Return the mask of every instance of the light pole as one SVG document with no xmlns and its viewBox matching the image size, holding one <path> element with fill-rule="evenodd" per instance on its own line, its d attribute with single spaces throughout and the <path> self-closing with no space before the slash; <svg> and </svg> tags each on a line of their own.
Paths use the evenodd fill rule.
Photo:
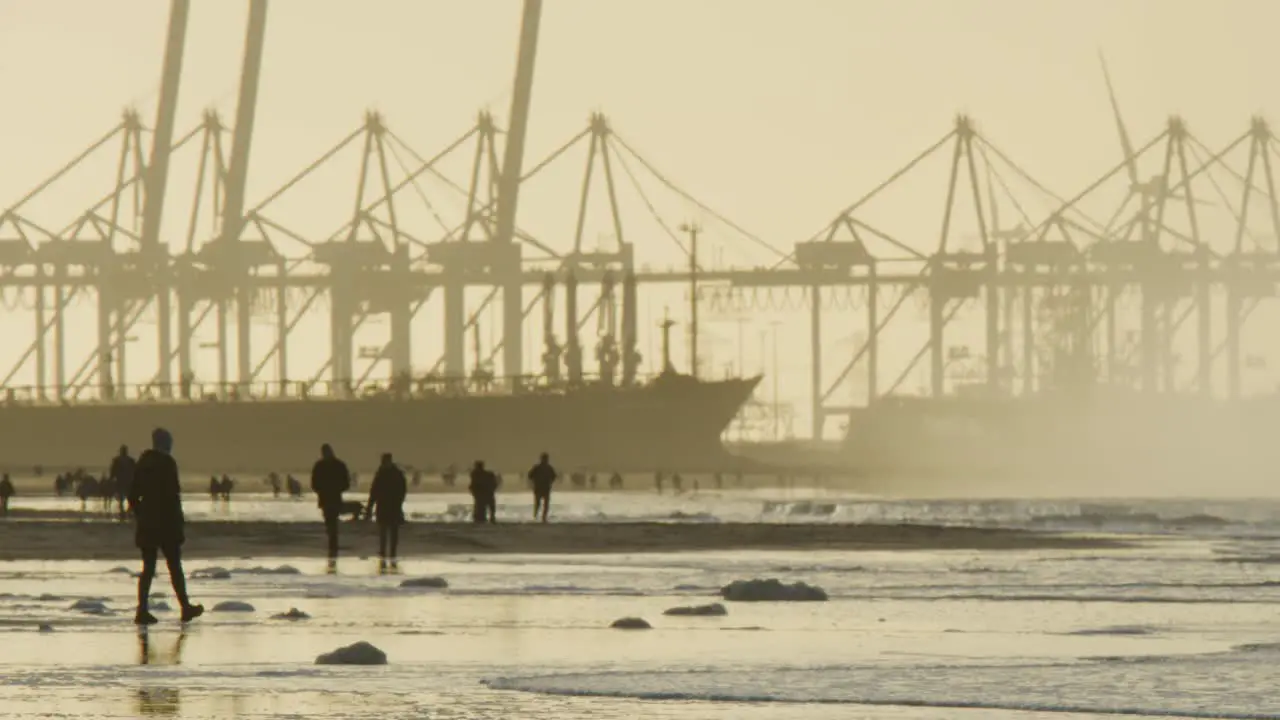
<svg viewBox="0 0 1280 720">
<path fill-rule="evenodd" d="M 681 224 L 679 229 L 689 234 L 690 240 L 689 262 L 690 282 L 690 308 L 689 337 L 690 375 L 696 377 L 698 370 L 698 314 L 697 281 L 698 268 L 697 259 L 697 244 L 698 236 L 702 229 L 698 224 L 691 222 Z"/>
<path fill-rule="evenodd" d="M 768 348 L 767 343 L 769 334 L 769 330 L 761 329 L 759 332 L 759 374 L 762 378 L 768 374 L 767 358 L 768 356 Z M 763 402 L 760 403 L 763 407 Z"/>
<path fill-rule="evenodd" d="M 772 383 L 773 405 L 773 438 L 776 443 L 780 438 L 780 427 L 779 380 L 779 373 L 777 331 L 780 322 L 774 320 L 771 324 L 772 338 Z"/>
<path fill-rule="evenodd" d="M 739 316 L 737 319 L 737 345 L 738 345 L 736 374 L 740 377 L 745 377 L 745 368 L 743 355 L 744 351 L 744 341 L 743 337 L 745 322 L 745 318 Z"/>
<path fill-rule="evenodd" d="M 766 344 L 768 332 L 764 330 L 759 330 L 759 372 L 761 376 L 765 375 L 767 370 L 766 363 Z"/>
</svg>

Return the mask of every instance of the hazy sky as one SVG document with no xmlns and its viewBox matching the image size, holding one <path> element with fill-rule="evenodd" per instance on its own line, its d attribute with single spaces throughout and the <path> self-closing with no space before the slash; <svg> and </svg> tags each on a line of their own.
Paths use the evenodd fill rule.
<svg viewBox="0 0 1280 720">
<path fill-rule="evenodd" d="M 1280 22 L 1280 4 L 1263 0 L 1192 1 L 858 0 L 547 0 L 543 18 L 527 165 L 581 128 L 592 111 L 607 112 L 616 130 L 670 177 L 732 219 L 783 248 L 816 232 L 840 209 L 949 129 L 955 112 L 970 113 L 988 137 L 1056 191 L 1069 195 L 1118 160 L 1118 146 L 1096 57 L 1104 49 L 1135 140 L 1153 136 L 1169 113 L 1180 112 L 1205 143 L 1216 147 L 1245 130 L 1252 113 L 1280 116 L 1280 97 L 1270 80 L 1280 59 L 1272 34 Z M 436 151 L 465 130 L 481 107 L 506 120 L 521 6 L 514 0 L 271 0 L 249 193 L 252 203 L 359 124 L 365 109 L 378 108 L 397 132 L 424 155 Z M 149 125 L 154 117 L 168 3 L 163 0 L 0 0 L 0 81 L 7 111 L 0 117 L 0 207 L 8 203 L 114 123 L 125 105 L 138 105 Z M 177 127 L 188 130 L 209 105 L 233 118 L 247 2 L 193 2 Z M 541 236 L 562 237 L 573 224 L 580 159 L 521 206 L 521 223 Z M 309 194 L 290 222 L 330 227 L 309 214 L 350 206 L 352 180 L 337 174 Z M 944 162 L 920 192 L 891 206 L 906 225 L 941 210 Z M 671 242 L 636 217 L 630 237 L 644 263 L 681 262 Z M 707 232 L 727 262 L 756 264 L 768 258 L 716 226 Z M 657 204 L 672 224 L 701 215 L 669 197 Z M 797 398 L 803 393 L 807 363 L 788 359 L 787 386 Z M 52 226 L 75 216 L 78 205 L 69 200 L 42 206 Z M 102 182 L 82 179 L 67 194 L 101 195 Z M 851 321 L 832 332 L 832 337 L 849 335 Z M 170 200 L 170 218 L 187 210 Z"/>
</svg>

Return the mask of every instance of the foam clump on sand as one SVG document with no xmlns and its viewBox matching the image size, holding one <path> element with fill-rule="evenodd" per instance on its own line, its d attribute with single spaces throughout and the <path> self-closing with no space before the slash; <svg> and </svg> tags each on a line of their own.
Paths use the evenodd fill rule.
<svg viewBox="0 0 1280 720">
<path fill-rule="evenodd" d="M 277 620 L 289 620 L 293 621 L 310 619 L 312 617 L 309 614 L 297 608 L 290 608 L 287 612 L 279 613 L 272 615 L 272 619 Z"/>
<path fill-rule="evenodd" d="M 448 583 L 444 578 L 438 577 L 422 577 L 420 578 L 411 578 L 405 580 L 400 583 L 400 588 L 430 588 L 441 589 L 448 588 Z"/>
<path fill-rule="evenodd" d="M 668 519 L 677 520 L 705 522 L 708 523 L 717 523 L 721 522 L 719 518 L 708 512 L 695 512 L 689 513 L 677 510 L 668 515 Z"/>
<path fill-rule="evenodd" d="M 728 614 L 727 610 L 721 603 L 712 603 L 712 604 L 692 606 L 683 606 L 671 608 L 665 611 L 663 615 L 674 616 L 724 616 Z"/>
<path fill-rule="evenodd" d="M 246 602 L 230 600 L 221 602 L 213 606 L 212 612 L 255 612 L 255 607 Z"/>
<path fill-rule="evenodd" d="M 652 625 L 642 618 L 630 617 L 626 617 L 614 621 L 610 626 L 612 629 L 652 629 Z"/>
<path fill-rule="evenodd" d="M 215 566 L 213 567 L 198 569 L 192 572 L 190 576 L 194 579 L 219 580 L 231 579 L 231 575 L 230 571 L 222 567 Z"/>
<path fill-rule="evenodd" d="M 800 582 L 787 585 L 774 578 L 766 579 L 737 580 L 721 588 L 721 596 L 726 600 L 741 602 L 785 602 L 828 601 L 828 595 L 823 589 Z"/>
<path fill-rule="evenodd" d="M 385 652 L 366 642 L 361 641 L 351 645 L 339 648 L 331 652 L 319 655 L 314 664 L 321 665 L 387 665 L 387 657 Z"/>
<path fill-rule="evenodd" d="M 249 568 L 238 568 L 230 572 L 241 574 L 256 575 L 298 575 L 302 574 L 300 570 L 295 567 L 288 565 L 283 565 L 272 568 L 261 566 L 256 566 Z"/>
<path fill-rule="evenodd" d="M 1088 636 L 1139 636 L 1155 634 L 1157 631 L 1155 627 L 1136 625 L 1119 625 L 1099 628 L 1082 629 L 1068 632 L 1067 635 Z"/>
<path fill-rule="evenodd" d="M 108 612 L 108 609 L 103 601 L 93 599 L 83 598 L 74 602 L 69 609 L 73 611 L 94 614 L 102 614 Z"/>
</svg>

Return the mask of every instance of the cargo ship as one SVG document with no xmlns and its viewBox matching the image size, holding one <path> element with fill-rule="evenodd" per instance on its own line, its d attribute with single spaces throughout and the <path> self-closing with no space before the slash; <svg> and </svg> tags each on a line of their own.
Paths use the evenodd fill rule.
<svg viewBox="0 0 1280 720">
<path fill-rule="evenodd" d="M 1097 386 L 1041 393 L 1026 397 L 888 397 L 852 414 L 844 441 L 836 456 L 841 466 L 857 474 L 868 489 L 903 489 L 959 490 L 973 483 L 1005 484 L 1026 490 L 1036 485 L 1059 492 L 1084 489 L 1103 490 L 1117 485 L 1155 490 L 1195 492 L 1232 483 L 1241 487 L 1272 484 L 1280 461 L 1280 446 L 1273 441 L 1275 418 L 1280 417 L 1280 396 L 1269 395 L 1227 401 L 1193 394 L 1136 391 L 1118 387 Z"/>
<path fill-rule="evenodd" d="M 375 468 L 380 453 L 391 452 L 400 463 L 418 468 L 465 468 L 478 459 L 499 470 L 515 471 L 532 464 L 545 451 L 562 467 L 627 472 L 718 467 L 726 457 L 720 436 L 758 385 L 760 377 L 706 380 L 669 370 L 631 388 L 588 383 L 578 387 L 540 388 L 516 392 L 416 392 L 401 396 L 385 393 L 354 399 L 294 398 L 171 400 L 45 404 L 17 402 L 0 404 L 0 464 L 10 472 L 27 472 L 33 467 L 103 469 L 121 443 L 137 451 L 147 446 L 152 428 L 164 427 L 175 435 L 174 453 L 184 468 L 206 472 L 295 471 L 309 467 L 326 441 L 354 468 Z"/>
<path fill-rule="evenodd" d="M 1125 387 L 1097 385 L 1044 391 L 1029 396 L 951 395 L 941 397 L 885 396 L 851 412 L 843 439 L 832 442 L 795 442 L 733 448 L 743 459 L 777 468 L 780 474 L 809 475 L 871 493 L 969 494 L 981 491 L 1021 496 L 1029 492 L 1061 495 L 1127 492 L 1182 494 L 1272 492 L 1280 466 L 1280 443 L 1275 442 L 1276 419 L 1280 417 L 1280 393 L 1228 400 L 1187 393 L 1145 392 Z"/>
<path fill-rule="evenodd" d="M 291 396 L 231 392 L 208 394 L 184 385 L 178 399 L 46 403 L 20 400 L 11 389 L 0 403 L 0 470 L 23 473 L 32 469 L 101 471 L 122 443 L 136 453 L 149 445 L 152 429 L 162 427 L 174 434 L 176 458 L 188 471 L 226 473 L 305 471 L 319 455 L 320 444 L 329 443 L 354 470 L 375 468 L 382 453 L 389 451 L 400 465 L 430 471 L 463 470 L 479 459 L 498 471 L 516 472 L 533 464 L 544 451 L 562 468 L 601 472 L 708 471 L 725 469 L 732 461 L 720 437 L 751 396 L 762 377 L 709 380 L 678 372 L 671 361 L 669 330 L 673 322 L 663 324 L 662 371 L 654 377 L 625 385 L 587 377 L 575 382 L 529 382 L 516 391 L 486 374 L 460 379 L 407 376 L 385 388 L 368 388 L 359 396 L 350 388 L 338 396 L 315 396 L 305 391 Z"/>
</svg>

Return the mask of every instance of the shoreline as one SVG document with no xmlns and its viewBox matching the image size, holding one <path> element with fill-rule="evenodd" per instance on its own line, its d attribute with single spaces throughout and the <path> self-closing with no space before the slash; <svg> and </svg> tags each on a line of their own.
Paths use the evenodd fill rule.
<svg viewBox="0 0 1280 720">
<path fill-rule="evenodd" d="M 808 475 L 795 475 L 781 482 L 778 475 L 757 473 L 744 475 L 740 482 L 735 476 L 724 475 L 722 485 L 717 486 L 711 474 L 684 474 L 684 492 L 719 492 L 808 489 L 823 489 L 858 492 L 858 488 L 850 483 L 824 483 Z M 555 483 L 555 494 L 601 493 L 624 494 L 655 494 L 656 487 L 653 474 L 624 474 L 623 488 L 610 489 L 608 474 L 597 474 L 597 486 L 572 484 L 567 471 L 562 471 L 562 477 Z M 421 485 L 409 485 L 406 489 L 409 496 L 452 494 L 467 494 L 469 479 L 466 473 L 460 472 L 453 486 L 444 484 L 439 474 L 425 475 Z M 11 476 L 17 492 L 13 502 L 19 503 L 25 498 L 55 498 L 52 475 L 41 476 Z M 246 496 L 261 499 L 294 500 L 284 491 L 275 499 L 264 477 L 253 475 L 230 475 L 235 482 L 232 503 L 237 498 Z M 208 501 L 209 474 L 184 473 L 180 482 L 184 502 Z M 500 493 L 531 495 L 527 481 L 514 473 L 503 474 Z M 374 473 L 360 472 L 358 486 L 345 492 L 348 499 L 362 499 L 367 493 Z M 315 497 L 309 486 L 309 475 L 298 474 L 294 477 L 304 484 L 301 500 L 314 504 Z M 79 501 L 71 494 L 62 496 L 69 506 L 79 507 Z M 669 478 L 663 488 L 667 494 L 673 494 L 671 485 Z"/>
<path fill-rule="evenodd" d="M 410 522 L 400 530 L 400 558 L 466 554 L 593 554 L 664 553 L 735 550 L 800 551 L 834 550 L 843 551 L 979 550 L 988 551 L 1109 549 L 1131 547 L 1133 543 L 1114 538 L 1017 530 L 914 525 L 864 524 L 830 525 L 751 523 L 680 524 L 644 522 L 592 523 L 513 523 L 477 526 L 470 523 Z M 10 520 L 0 520 L 0 560 L 137 560 L 132 523 L 104 521 Z M 324 558 L 325 538 L 322 522 L 193 521 L 187 523 L 183 558 L 213 559 L 267 557 Z M 377 527 L 372 522 L 343 522 L 340 531 L 341 556 L 376 556 L 378 544 Z"/>
</svg>

